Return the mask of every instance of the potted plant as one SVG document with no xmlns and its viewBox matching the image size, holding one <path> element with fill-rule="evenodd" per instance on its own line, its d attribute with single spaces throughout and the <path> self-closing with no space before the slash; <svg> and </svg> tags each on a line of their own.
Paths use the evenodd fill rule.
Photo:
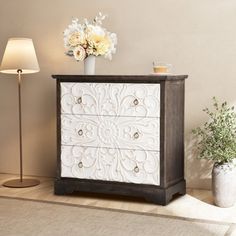
<svg viewBox="0 0 236 236">
<path fill-rule="evenodd" d="M 214 162 L 212 173 L 212 187 L 214 202 L 217 206 L 222 207 L 229 207 L 235 204 L 236 198 L 236 170 L 234 161 L 236 160 L 236 114 L 233 107 L 228 106 L 227 102 L 219 104 L 217 100 L 214 96 L 213 99 L 213 111 L 210 111 L 207 107 L 203 110 L 209 117 L 209 121 L 205 123 L 202 127 L 199 127 L 193 130 L 193 133 L 198 137 L 198 142 L 197 146 L 199 153 L 199 158 L 210 160 Z"/>
</svg>

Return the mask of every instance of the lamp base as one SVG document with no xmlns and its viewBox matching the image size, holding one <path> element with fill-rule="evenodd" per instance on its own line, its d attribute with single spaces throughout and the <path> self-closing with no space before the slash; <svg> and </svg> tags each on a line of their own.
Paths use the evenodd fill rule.
<svg viewBox="0 0 236 236">
<path fill-rule="evenodd" d="M 40 181 L 36 179 L 23 179 L 22 181 L 19 179 L 12 179 L 14 180 L 10 180 L 4 183 L 3 182 L 3 186 L 11 188 L 23 188 L 32 187 L 40 184 Z"/>
</svg>

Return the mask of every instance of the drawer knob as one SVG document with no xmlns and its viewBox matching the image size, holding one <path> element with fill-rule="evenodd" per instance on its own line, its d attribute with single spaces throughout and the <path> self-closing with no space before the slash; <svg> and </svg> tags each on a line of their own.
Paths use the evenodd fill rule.
<svg viewBox="0 0 236 236">
<path fill-rule="evenodd" d="M 79 97 L 77 100 L 78 104 L 81 104 L 82 102 L 82 97 Z"/>
<path fill-rule="evenodd" d="M 134 172 L 137 173 L 139 172 L 139 169 L 137 165 L 134 169 Z"/>
<path fill-rule="evenodd" d="M 135 106 L 139 104 L 138 98 L 137 100 L 136 98 L 133 102 Z"/>
<path fill-rule="evenodd" d="M 78 135 L 81 136 L 83 135 L 83 130 L 81 128 L 78 132 Z"/>
<path fill-rule="evenodd" d="M 139 137 L 139 133 L 137 132 L 135 132 L 133 136 L 135 138 L 133 139 L 138 139 Z"/>
<path fill-rule="evenodd" d="M 83 167 L 83 163 L 81 162 L 79 162 L 78 165 L 79 168 L 82 168 Z"/>
</svg>

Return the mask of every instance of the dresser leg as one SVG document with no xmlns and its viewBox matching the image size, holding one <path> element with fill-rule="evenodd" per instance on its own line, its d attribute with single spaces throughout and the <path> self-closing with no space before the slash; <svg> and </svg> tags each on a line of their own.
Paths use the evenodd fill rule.
<svg viewBox="0 0 236 236">
<path fill-rule="evenodd" d="M 169 194 L 165 192 L 161 193 L 157 193 L 159 194 L 155 196 L 146 196 L 145 199 L 147 202 L 151 202 L 155 204 L 165 206 L 172 200 L 174 195 L 179 193 L 171 194 Z"/>
<path fill-rule="evenodd" d="M 148 194 L 145 196 L 145 200 L 148 202 L 150 202 L 158 205 L 162 205 L 164 206 L 168 204 L 172 198 L 172 196 L 168 195 L 167 195 L 165 190 L 158 190 L 158 192 L 154 194 Z"/>
<path fill-rule="evenodd" d="M 179 193 L 181 195 L 185 195 L 186 193 L 186 188 L 184 188 L 180 190 Z"/>
<path fill-rule="evenodd" d="M 185 180 L 183 180 L 178 183 L 174 185 L 164 189 L 157 189 L 153 191 L 155 192 L 149 193 L 146 195 L 145 196 L 146 201 L 165 206 L 166 205 L 176 196 L 174 195 L 185 195 L 186 193 L 186 185 Z"/>
</svg>

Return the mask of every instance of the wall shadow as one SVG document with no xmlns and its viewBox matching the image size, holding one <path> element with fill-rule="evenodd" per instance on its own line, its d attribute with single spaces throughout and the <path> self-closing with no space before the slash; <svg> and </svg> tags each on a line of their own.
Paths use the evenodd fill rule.
<svg viewBox="0 0 236 236">
<path fill-rule="evenodd" d="M 213 163 L 212 161 L 200 159 L 197 157 L 199 157 L 197 147 L 198 139 L 191 133 L 186 136 L 185 141 L 185 177 L 187 182 L 187 186 L 190 188 L 205 189 L 211 189 L 211 174 Z"/>
</svg>

